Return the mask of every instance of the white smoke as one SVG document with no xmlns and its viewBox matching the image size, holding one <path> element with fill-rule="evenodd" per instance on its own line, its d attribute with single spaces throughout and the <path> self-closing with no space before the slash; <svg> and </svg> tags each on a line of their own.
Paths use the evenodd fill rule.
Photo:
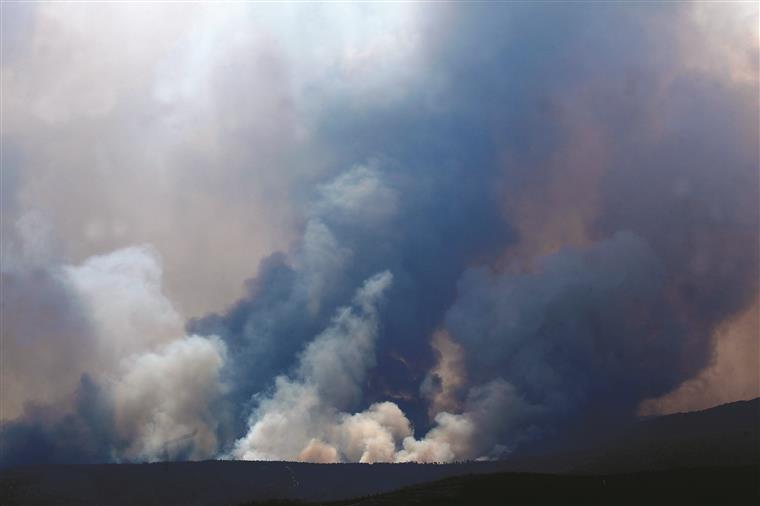
<svg viewBox="0 0 760 506">
<path fill-rule="evenodd" d="M 169 342 L 182 334 L 183 319 L 162 292 L 162 267 L 157 253 L 150 245 L 120 249 L 107 254 L 90 257 L 79 265 L 62 267 L 63 274 L 68 282 L 80 296 L 85 311 L 92 323 L 99 342 L 99 358 L 109 366 L 132 354 Z"/>
<path fill-rule="evenodd" d="M 119 435 L 129 441 L 129 445 L 122 455 L 129 460 L 153 460 L 174 455 L 180 450 L 189 450 L 188 458 L 195 459 L 205 458 L 215 455 L 218 449 L 215 431 L 217 427 L 217 414 L 213 409 L 213 402 L 221 397 L 222 391 L 219 375 L 225 359 L 225 345 L 219 339 L 190 336 L 170 343 L 156 352 L 148 352 L 134 356 L 125 365 L 123 374 L 116 379 L 110 390 L 115 411 L 116 425 Z M 171 441 L 180 440 L 188 434 L 193 437 L 184 439 L 182 448 L 170 447 Z"/>
<path fill-rule="evenodd" d="M 116 457 L 129 460 L 160 460 L 173 448 L 165 448 L 166 443 L 189 434 L 194 435 L 183 442 L 190 458 L 207 458 L 218 451 L 216 437 L 217 419 L 212 409 L 213 403 L 221 397 L 223 390 L 219 375 L 225 360 L 225 344 L 214 337 L 185 336 L 182 327 L 182 317 L 162 292 L 162 268 L 156 251 L 148 246 L 124 248 L 105 255 L 91 257 L 79 266 L 65 266 L 62 270 L 82 301 L 96 337 L 97 363 L 82 364 L 82 371 L 90 374 L 103 385 L 112 406 L 116 432 L 127 445 Z"/>
<path fill-rule="evenodd" d="M 375 341 L 378 330 L 378 304 L 391 283 L 392 275 L 386 271 L 367 280 L 357 292 L 353 306 L 340 308 L 329 327 L 312 341 L 301 354 L 299 364 L 293 377 L 280 376 L 276 379 L 273 394 L 259 399 L 259 404 L 251 416 L 247 435 L 237 441 L 231 457 L 247 460 L 297 460 L 313 462 L 441 462 L 498 456 L 508 450 L 496 444 L 499 436 L 513 422 L 505 412 L 526 413 L 526 404 L 511 385 L 500 378 L 470 390 L 461 413 L 439 412 L 435 417 L 436 425 L 420 441 L 414 438 L 410 422 L 398 406 L 391 401 L 373 404 L 363 411 L 352 414 L 345 411 L 361 398 L 361 390 L 368 370 L 374 365 Z M 450 342 L 449 348 L 455 349 L 456 343 Z"/>
<path fill-rule="evenodd" d="M 249 460 L 312 460 L 321 461 L 350 460 L 355 456 L 368 459 L 381 458 L 389 454 L 387 446 L 390 440 L 392 454 L 395 435 L 408 434 L 408 422 L 400 411 L 388 405 L 374 405 L 365 412 L 351 416 L 343 411 L 359 400 L 362 385 L 368 371 L 374 364 L 374 344 L 378 331 L 378 306 L 392 281 L 392 273 L 385 271 L 368 279 L 356 293 L 352 306 L 340 308 L 329 327 L 313 340 L 301 354 L 299 364 L 293 378 L 281 376 L 276 379 L 273 394 L 261 399 L 251 418 L 248 434 L 236 442 L 233 457 Z"/>
<path fill-rule="evenodd" d="M 2 374 L 3 419 L 11 420 L 24 415 L 23 406 L 29 403 L 54 405 L 65 411 L 74 407 L 68 405 L 84 374 L 99 386 L 114 422 L 115 437 L 110 452 L 115 460 L 158 460 L 181 449 L 188 458 L 208 458 L 218 453 L 216 434 L 219 413 L 213 411 L 214 404 L 222 395 L 223 387 L 219 374 L 225 362 L 225 344 L 215 337 L 184 336 L 182 317 L 161 290 L 163 272 L 157 252 L 150 246 L 134 246 L 91 257 L 77 265 L 65 264 L 55 253 L 55 241 L 42 215 L 28 215 L 17 224 L 18 233 L 7 252 L 9 261 L 3 264 L 3 282 L 10 291 L 10 297 L 4 297 L 3 320 L 13 311 L 12 326 L 4 326 Z M 165 443 L 188 434 L 183 447 L 165 449 Z M 6 360 L 11 355 L 16 361 Z"/>
<path fill-rule="evenodd" d="M 338 436 L 338 443 L 347 461 L 364 463 L 383 462 L 390 462 L 396 460 L 396 451 L 399 441 L 411 436 L 412 432 L 409 422 L 398 406 L 390 401 L 371 405 L 366 411 L 351 415 L 344 415 L 337 428 Z"/>
<path fill-rule="evenodd" d="M 442 411 L 435 416 L 436 424 L 420 441 L 408 436 L 403 442 L 403 449 L 397 453 L 395 460 L 399 462 L 448 462 L 456 460 L 465 460 L 495 458 L 508 453 L 510 449 L 499 444 L 500 436 L 508 431 L 526 415 L 531 409 L 513 386 L 499 378 L 484 385 L 474 387 L 469 391 L 463 412 L 458 414 Z"/>
</svg>

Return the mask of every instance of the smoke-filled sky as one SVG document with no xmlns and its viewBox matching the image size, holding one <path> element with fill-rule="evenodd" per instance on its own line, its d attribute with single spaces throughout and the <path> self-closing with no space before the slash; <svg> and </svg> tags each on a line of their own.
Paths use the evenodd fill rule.
<svg viewBox="0 0 760 506">
<path fill-rule="evenodd" d="M 2 3 L 2 343 L 0 361 L 0 464 L 143 461 L 220 458 L 336 462 L 435 461 L 498 458 L 551 447 L 643 416 L 701 408 L 760 395 L 758 315 L 759 238 L 758 159 L 760 20 L 756 3 L 294 3 Z"/>
</svg>

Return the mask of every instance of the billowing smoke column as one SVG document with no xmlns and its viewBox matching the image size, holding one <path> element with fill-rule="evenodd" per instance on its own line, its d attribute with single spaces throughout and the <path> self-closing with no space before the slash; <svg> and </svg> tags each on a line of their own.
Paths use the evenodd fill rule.
<svg viewBox="0 0 760 506">
<path fill-rule="evenodd" d="M 633 418 L 643 401 L 663 396 L 710 366 L 721 326 L 754 307 L 758 291 L 758 39 L 731 41 L 714 32 L 708 19 L 728 13 L 699 6 L 498 5 L 460 6 L 446 4 L 418 11 L 418 50 L 398 92 L 380 97 L 343 83 L 323 82 L 313 86 L 319 106 L 310 108 L 313 137 L 298 146 L 300 164 L 314 164 L 314 174 L 294 187 L 301 218 L 298 238 L 287 251 L 268 255 L 245 285 L 245 295 L 226 310 L 188 321 L 183 330 L 179 314 L 161 291 L 161 267 L 150 248 L 128 248 L 72 265 L 52 257 L 34 264 L 3 260 L 4 319 L 14 322 L 3 327 L 5 355 L 24 357 L 23 345 L 73 364 L 4 386 L 11 363 L 3 363 L 4 388 L 38 392 L 21 416 L 2 425 L 2 462 L 156 460 L 167 454 L 167 443 L 190 433 L 171 458 L 287 459 L 320 462 L 434 462 L 499 457 L 559 444 Z M 29 221 L 18 222 L 20 245 L 30 245 Z M 35 318 L 27 308 L 45 306 L 46 318 Z M 225 262 L 222 245 L 211 262 Z M 36 367 L 19 359 L 17 368 Z M 737 44 L 747 53 L 735 58 Z M 750 338 L 756 355 L 758 336 Z"/>
<path fill-rule="evenodd" d="M 90 259 L 80 266 L 52 265 L 43 267 L 8 261 L 13 270 L 3 271 L 4 295 L 4 319 L 14 321 L 14 327 L 4 327 L 3 379 L 7 403 L 24 388 L 54 401 L 26 403 L 22 416 L 3 425 L 2 452 L 4 463 L 71 462 L 162 459 L 168 450 L 163 443 L 190 433 L 195 436 L 182 448 L 171 448 L 171 455 L 198 458 L 214 455 L 218 450 L 215 404 L 220 401 L 224 388 L 218 377 L 226 358 L 226 345 L 215 337 L 184 336 L 178 313 L 160 291 L 161 267 L 155 252 L 148 248 L 133 247 Z M 16 320 L 12 315 L 39 311 L 44 315 Z M 36 353 L 28 358 L 22 351 L 29 346 Z M 35 375 L 29 379 L 27 368 L 34 368 Z M 44 296 L 34 292 L 32 288 L 43 291 Z"/>
<path fill-rule="evenodd" d="M 237 442 L 234 455 L 246 459 L 269 459 L 306 457 L 310 460 L 336 461 L 338 456 L 335 444 L 328 445 L 334 435 L 343 436 L 343 428 L 332 427 L 338 418 L 346 417 L 340 411 L 356 404 L 361 398 L 361 386 L 364 382 L 369 368 L 374 365 L 374 344 L 378 331 L 378 302 L 392 282 L 392 276 L 388 271 L 368 279 L 354 299 L 355 310 L 349 307 L 340 308 L 328 328 L 309 343 L 300 356 L 295 380 L 281 376 L 276 378 L 274 391 L 270 397 L 261 399 L 251 418 L 251 427 L 246 437 Z M 347 454 L 355 460 L 358 455 L 350 449 L 360 444 L 362 456 L 366 451 L 371 459 L 373 454 L 384 449 L 373 448 L 379 444 L 374 441 L 347 442 L 343 455 Z M 371 406 L 369 414 L 355 415 L 379 421 L 379 432 L 386 428 L 382 423 L 386 405 Z M 404 417 L 394 405 L 395 410 L 385 415 Z"/>
</svg>

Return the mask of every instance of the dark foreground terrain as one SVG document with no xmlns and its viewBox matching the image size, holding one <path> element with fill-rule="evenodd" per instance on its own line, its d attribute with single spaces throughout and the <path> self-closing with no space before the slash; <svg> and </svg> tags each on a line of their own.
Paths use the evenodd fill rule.
<svg viewBox="0 0 760 506">
<path fill-rule="evenodd" d="M 275 506 L 318 504 L 336 506 L 371 506 L 412 505 L 425 506 L 444 505 L 559 505 L 574 504 L 621 505 L 755 505 L 760 503 L 758 491 L 758 469 L 751 467 L 705 468 L 603 476 L 556 475 L 517 473 L 502 473 L 460 476 L 404 488 L 394 492 L 330 503 L 318 502 L 307 503 L 295 501 L 267 502 L 252 502 L 245 506 L 264 504 Z"/>
<path fill-rule="evenodd" d="M 509 504 L 760 504 L 760 399 L 726 405 L 700 412 L 673 415 L 642 421 L 610 433 L 585 446 L 575 444 L 556 454 L 527 456 L 496 462 L 477 462 L 442 465 L 402 464 L 313 464 L 278 462 L 238 462 L 224 461 L 22 467 L 0 470 L 0 505 L 82 505 L 105 506 L 172 505 L 335 504 L 387 505 Z"/>
</svg>

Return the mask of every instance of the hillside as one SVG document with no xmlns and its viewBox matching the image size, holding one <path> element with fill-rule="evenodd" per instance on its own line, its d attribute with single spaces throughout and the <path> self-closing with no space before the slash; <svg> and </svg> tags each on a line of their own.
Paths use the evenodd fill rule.
<svg viewBox="0 0 760 506">
<path fill-rule="evenodd" d="M 674 470 L 614 475 L 589 476 L 506 473 L 461 476 L 409 487 L 385 494 L 332 503 L 331 506 L 398 506 L 409 505 L 422 506 L 447 505 L 454 506 L 514 504 L 519 505 L 542 504 L 547 505 L 585 504 L 616 505 L 639 504 L 656 505 L 743 505 L 756 504 L 760 501 L 757 467 L 727 467 Z"/>
<path fill-rule="evenodd" d="M 529 503 L 534 498 L 546 502 L 557 496 L 591 500 L 598 496 L 608 503 L 613 496 L 622 499 L 639 497 L 648 490 L 647 502 L 654 497 L 651 490 L 664 490 L 663 496 L 710 499 L 716 492 L 728 497 L 726 490 L 735 491 L 737 500 L 747 496 L 746 490 L 757 490 L 760 447 L 760 399 L 726 405 L 699 412 L 672 415 L 641 421 L 598 439 L 585 448 L 581 445 L 554 455 L 541 455 L 494 462 L 477 462 L 442 465 L 404 464 L 323 464 L 221 461 L 24 467 L 5 470 L 0 474 L 0 503 L 26 505 L 229 505 L 270 500 L 333 501 L 370 496 L 399 490 L 392 495 L 362 499 L 359 504 L 398 504 L 420 493 L 426 504 L 447 504 L 442 497 L 448 497 L 455 504 L 476 500 L 472 494 L 481 489 L 485 495 L 478 502 L 491 496 Z M 528 473 L 560 473 L 571 476 L 523 474 Z"/>
</svg>

